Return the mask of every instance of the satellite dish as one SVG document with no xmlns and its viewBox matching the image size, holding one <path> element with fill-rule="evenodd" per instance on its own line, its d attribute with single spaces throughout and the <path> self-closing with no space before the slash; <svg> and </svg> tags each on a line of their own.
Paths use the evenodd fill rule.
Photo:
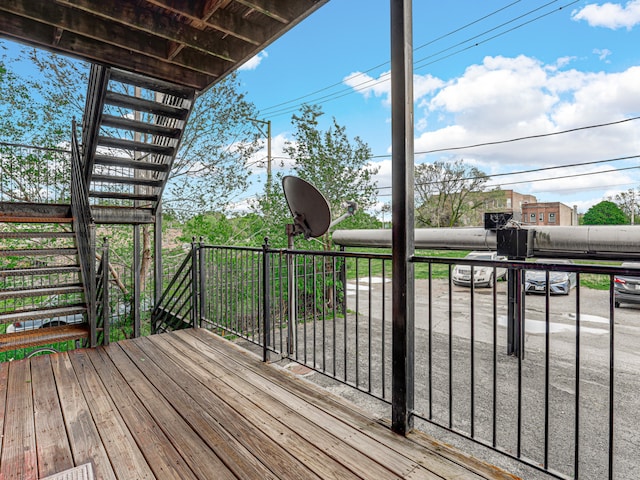
<svg viewBox="0 0 640 480">
<path fill-rule="evenodd" d="M 322 194 L 311 184 L 297 177 L 291 176 L 286 176 L 282 178 L 282 183 L 286 201 L 294 218 L 294 234 L 303 233 L 306 239 L 318 237 L 322 236 L 329 228 L 331 221 L 331 215 L 328 203 Z"/>
</svg>

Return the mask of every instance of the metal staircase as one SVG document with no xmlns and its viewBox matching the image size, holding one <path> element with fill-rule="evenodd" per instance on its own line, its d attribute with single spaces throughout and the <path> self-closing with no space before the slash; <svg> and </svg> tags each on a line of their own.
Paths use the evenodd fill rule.
<svg viewBox="0 0 640 480">
<path fill-rule="evenodd" d="M 154 216 L 169 176 L 195 97 L 195 90 L 112 68 L 94 65 L 91 71 L 86 105 L 82 128 L 83 162 L 85 178 L 89 187 L 88 194 L 91 200 L 92 212 L 97 221 L 106 216 L 105 223 L 135 223 L 130 210 L 143 210 Z M 119 208 L 99 211 L 98 206 Z"/>
<path fill-rule="evenodd" d="M 45 345 L 57 345 L 70 341 L 80 341 L 90 346 L 109 341 L 108 269 L 105 250 L 100 266 L 96 269 L 95 224 L 134 224 L 153 223 L 195 98 L 195 90 L 108 67 L 94 65 L 91 70 L 82 127 L 82 142 L 79 143 L 74 120 L 71 147 L 71 203 L 66 205 L 0 202 L 0 353 Z"/>
<path fill-rule="evenodd" d="M 70 226 L 72 219 L 71 215 L 61 218 L 55 212 L 48 217 L 39 212 L 37 217 L 20 216 L 4 217 L 0 237 L 0 323 L 3 333 L 0 337 L 0 352 L 71 341 L 85 341 L 89 339 L 90 330 L 87 318 L 87 304 L 85 300 L 74 233 Z"/>
</svg>

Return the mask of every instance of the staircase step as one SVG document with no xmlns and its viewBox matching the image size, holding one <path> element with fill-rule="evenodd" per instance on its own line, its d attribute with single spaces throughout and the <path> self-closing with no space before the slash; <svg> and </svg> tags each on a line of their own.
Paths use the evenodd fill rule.
<svg viewBox="0 0 640 480">
<path fill-rule="evenodd" d="M 84 290 L 82 284 L 71 284 L 67 285 L 50 286 L 37 288 L 18 288 L 14 289 L 0 290 L 0 301 L 15 298 L 39 297 L 44 296 L 83 293 Z"/>
<path fill-rule="evenodd" d="M 105 155 L 96 155 L 94 163 L 98 165 L 111 166 L 125 168 L 165 172 L 169 171 L 169 164 L 140 161 L 127 158 L 107 156 Z"/>
<path fill-rule="evenodd" d="M 74 325 L 69 325 L 45 328 L 40 328 L 21 332 L 7 333 L 0 335 L 0 352 L 2 352 L 30 347 L 59 343 L 69 341 L 85 339 L 89 338 L 89 328 L 87 324 L 78 324 Z"/>
<path fill-rule="evenodd" d="M 45 275 L 69 273 L 76 273 L 80 272 L 80 267 L 77 265 L 67 265 L 63 266 L 33 267 L 24 268 L 6 269 L 0 269 L 0 277 L 7 276 L 28 276 Z"/>
<path fill-rule="evenodd" d="M 132 109 L 132 110 L 150 113 L 179 120 L 185 120 L 189 114 L 189 109 L 174 106 L 142 98 L 127 95 L 111 91 L 107 91 L 105 98 L 105 104 L 107 104 L 119 107 Z"/>
<path fill-rule="evenodd" d="M 159 187 L 163 185 L 164 181 L 162 180 L 144 178 L 126 177 L 121 176 L 101 175 L 92 175 L 91 180 L 93 182 L 113 183 L 118 184 L 135 185 L 153 187 Z"/>
<path fill-rule="evenodd" d="M 142 142 L 125 139 L 101 136 L 97 137 L 97 145 L 104 147 L 109 147 L 126 150 L 151 153 L 160 155 L 173 156 L 175 152 L 175 147 Z"/>
<path fill-rule="evenodd" d="M 26 203 L 6 202 L 0 202 L 0 222 L 9 223 L 57 223 L 64 224 L 72 222 L 72 218 L 70 205 L 59 204 Z"/>
<path fill-rule="evenodd" d="M 76 233 L 72 232 L 66 231 L 61 232 L 47 231 L 26 231 L 0 232 L 0 238 L 13 239 L 25 239 L 48 238 L 74 238 Z"/>
<path fill-rule="evenodd" d="M 96 191 L 90 191 L 89 196 L 93 198 L 111 199 L 120 200 L 134 200 L 154 202 L 158 201 L 159 199 L 158 195 L 153 195 L 135 194 L 120 192 Z"/>
<path fill-rule="evenodd" d="M 29 249 L 4 249 L 0 250 L 0 257 L 35 256 L 72 255 L 76 255 L 78 250 L 74 247 L 68 247 L 66 248 L 51 248 Z"/>
<path fill-rule="evenodd" d="M 37 309 L 33 309 L 10 312 L 0 314 L 0 322 L 5 324 L 43 319 L 54 319 L 58 317 L 64 317 L 78 314 L 82 314 L 86 312 L 86 307 L 83 305 L 71 305 L 71 306 Z"/>
<path fill-rule="evenodd" d="M 179 137 L 182 129 L 169 127 L 161 125 L 148 123 L 134 120 L 126 118 L 103 114 L 101 121 L 102 126 L 105 126 L 120 129 L 124 129 L 147 134 L 171 138 L 175 139 Z"/>
<path fill-rule="evenodd" d="M 168 94 L 187 99 L 194 97 L 194 90 L 190 88 L 177 85 L 167 82 L 140 75 L 134 73 L 112 68 L 111 70 L 110 79 L 114 81 L 125 83 L 135 86 L 139 86 L 146 89 Z"/>
</svg>

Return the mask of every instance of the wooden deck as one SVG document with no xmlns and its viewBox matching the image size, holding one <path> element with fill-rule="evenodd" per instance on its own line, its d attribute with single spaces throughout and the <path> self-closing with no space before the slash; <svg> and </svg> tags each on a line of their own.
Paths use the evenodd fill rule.
<svg viewBox="0 0 640 480">
<path fill-rule="evenodd" d="M 397 435 L 349 403 L 277 367 L 264 364 L 253 355 L 203 330 L 187 330 L 126 341 L 103 348 L 81 350 L 0 364 L 0 423 L 1 431 L 0 479 L 37 479 L 91 462 L 97 479 L 316 479 L 513 479 L 506 473 L 436 444 L 420 433 L 406 438 Z"/>
</svg>

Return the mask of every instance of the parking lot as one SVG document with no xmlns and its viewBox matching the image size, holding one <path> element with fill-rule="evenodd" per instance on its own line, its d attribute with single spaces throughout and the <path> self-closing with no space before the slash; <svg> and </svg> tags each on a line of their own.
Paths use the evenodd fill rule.
<svg viewBox="0 0 640 480">
<path fill-rule="evenodd" d="M 640 307 L 628 305 L 613 309 L 614 338 L 611 334 L 609 290 L 573 289 L 568 296 L 550 296 L 547 315 L 546 295 L 525 296 L 524 319 L 525 331 L 523 360 L 507 355 L 507 283 L 502 281 L 496 284 L 494 317 L 493 289 L 476 287 L 471 303 L 471 288 L 453 286 L 450 301 L 448 280 L 434 279 L 431 286 L 431 306 L 428 280 L 416 280 L 415 293 L 415 412 L 439 425 L 448 425 L 468 436 L 473 428 L 473 437 L 482 442 L 492 443 L 495 410 L 496 446 L 510 455 L 518 454 L 542 465 L 545 454 L 545 404 L 549 415 L 547 456 L 550 469 L 570 476 L 574 474 L 577 436 L 580 479 L 598 479 L 607 477 L 611 344 L 614 348 L 614 478 L 625 479 L 639 478 L 640 462 L 637 456 L 640 440 L 637 428 L 640 422 L 640 348 Z M 359 313 L 360 358 L 371 355 L 372 379 L 383 364 L 390 384 L 391 283 L 383 280 L 374 278 L 370 285 L 367 278 L 351 283 L 348 308 Z M 526 478 L 550 478 L 544 474 L 511 462 L 508 458 L 474 445 L 427 422 L 417 421 L 416 425 L 437 437 Z M 380 404 L 344 385 L 333 385 L 335 391 L 388 418 L 388 406 Z M 372 352 L 368 352 L 364 337 L 370 335 Z M 381 359 L 380 344 L 385 346 L 387 360 Z M 331 382 L 317 378 L 328 387 Z M 544 375 L 548 364 L 548 380 Z"/>
</svg>

